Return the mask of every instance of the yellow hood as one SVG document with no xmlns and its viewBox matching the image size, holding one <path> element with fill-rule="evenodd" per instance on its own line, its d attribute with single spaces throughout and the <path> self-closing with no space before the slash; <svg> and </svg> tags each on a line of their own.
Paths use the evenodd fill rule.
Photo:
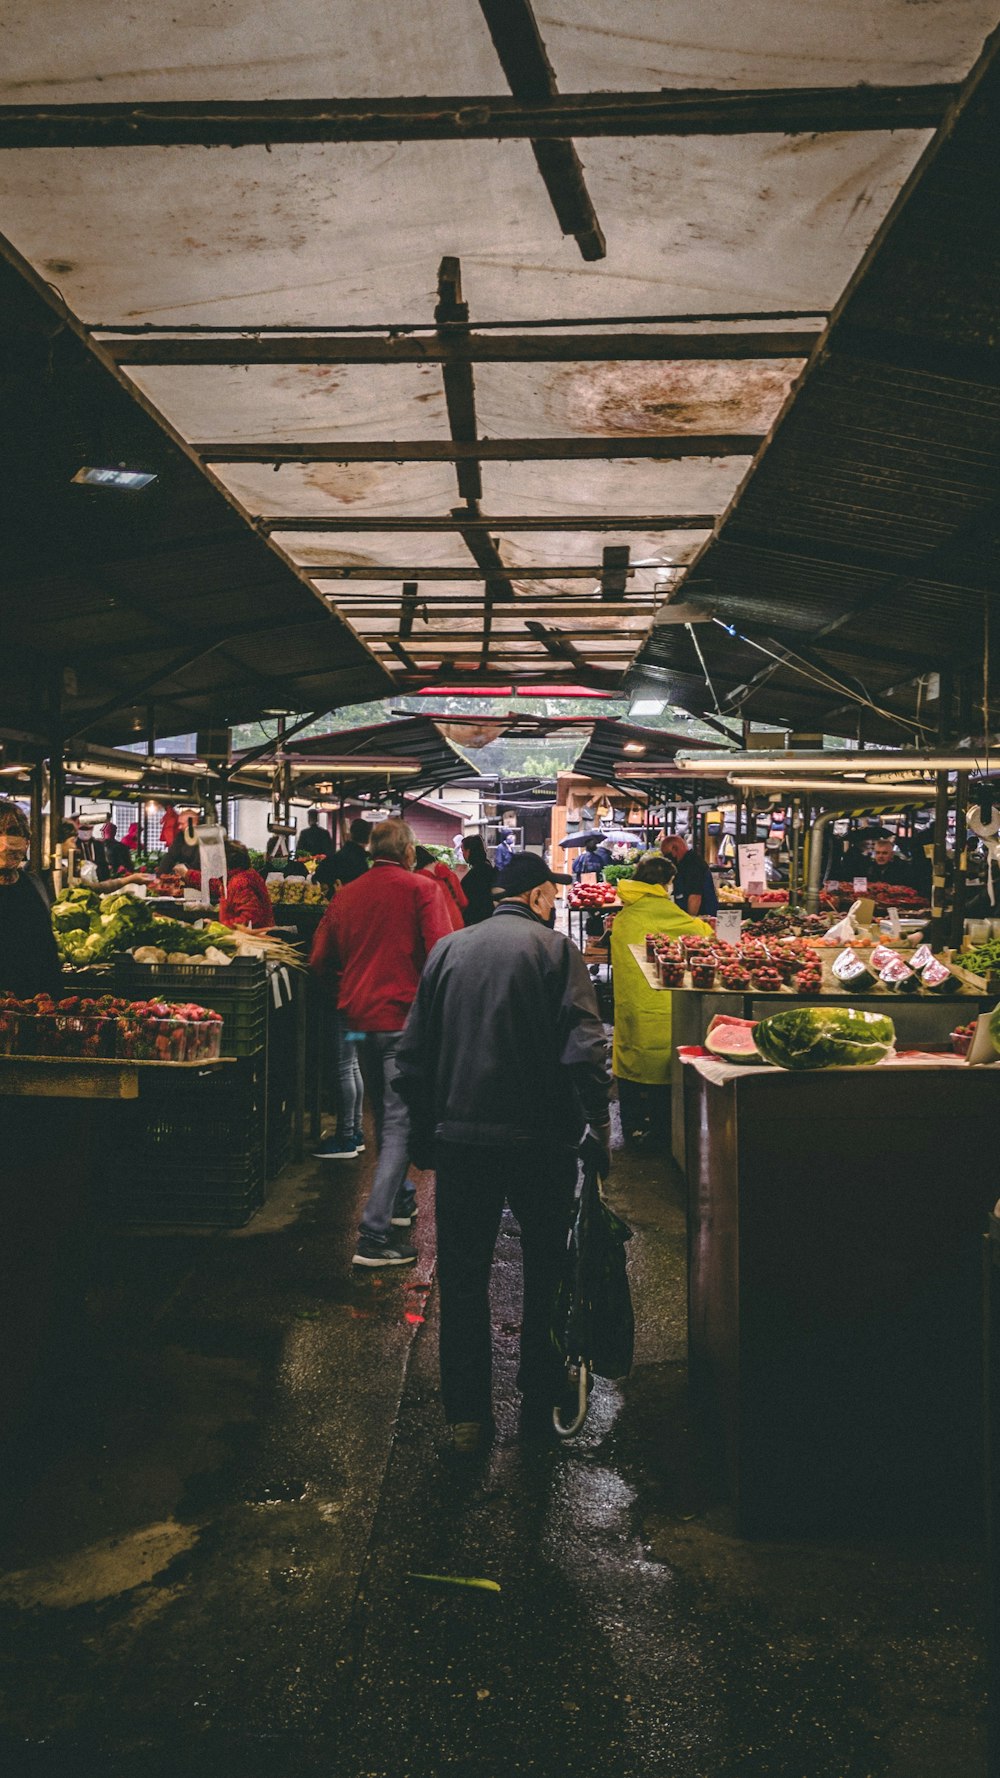
<svg viewBox="0 0 1000 1778">
<path fill-rule="evenodd" d="M 670 899 L 667 889 L 663 885 L 636 881 L 628 878 L 619 880 L 617 887 L 619 897 L 624 905 L 628 906 L 644 897 L 651 896 L 666 900 Z"/>
</svg>

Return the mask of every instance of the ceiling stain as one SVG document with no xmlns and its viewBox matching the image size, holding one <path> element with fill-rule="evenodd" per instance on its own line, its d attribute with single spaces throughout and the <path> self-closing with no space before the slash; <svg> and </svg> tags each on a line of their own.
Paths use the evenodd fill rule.
<svg viewBox="0 0 1000 1778">
<path fill-rule="evenodd" d="M 553 378 L 549 393 L 553 417 L 565 415 L 573 432 L 622 436 L 702 432 L 713 433 L 766 430 L 772 422 L 800 370 L 803 360 L 691 361 L 670 364 L 620 363 L 569 366 Z"/>
<path fill-rule="evenodd" d="M 303 480 L 310 486 L 342 505 L 350 505 L 364 501 L 380 488 L 382 465 L 375 463 L 351 463 L 347 464 L 315 463 L 305 468 Z"/>
</svg>

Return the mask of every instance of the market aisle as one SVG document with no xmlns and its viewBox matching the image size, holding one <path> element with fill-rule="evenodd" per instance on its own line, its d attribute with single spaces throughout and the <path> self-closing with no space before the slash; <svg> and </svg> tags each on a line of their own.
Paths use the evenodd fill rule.
<svg viewBox="0 0 1000 1778">
<path fill-rule="evenodd" d="M 422 1778 L 524 1773 L 639 1778 L 977 1778 L 981 1768 L 978 1550 L 955 1543 L 751 1545 L 736 1539 L 689 1431 L 684 1374 L 683 1219 L 677 1180 L 652 1159 L 618 1156 L 612 1195 L 636 1230 L 630 1256 L 640 1325 L 635 1372 L 623 1388 L 599 1383 L 584 1438 L 561 1453 L 522 1447 L 513 1418 L 518 1279 L 516 1240 L 504 1229 L 497 1273 L 499 1439 L 484 1469 L 465 1477 L 440 1453 L 429 1215 L 417 1224 L 422 1263 L 412 1271 L 352 1280 L 348 1259 L 367 1167 L 308 1168 L 286 1180 L 265 1216 L 244 1233 L 216 1238 L 116 1238 L 104 1256 L 105 1277 L 127 1256 L 129 1284 L 97 1295 L 101 1316 L 88 1348 L 67 1354 L 58 1399 L 46 1404 L 47 1456 L 6 1533 L 0 1612 L 6 1658 L 0 1755 L 15 1778 Z M 413 1571 L 491 1577 L 501 1594 L 426 1587 Z"/>
</svg>

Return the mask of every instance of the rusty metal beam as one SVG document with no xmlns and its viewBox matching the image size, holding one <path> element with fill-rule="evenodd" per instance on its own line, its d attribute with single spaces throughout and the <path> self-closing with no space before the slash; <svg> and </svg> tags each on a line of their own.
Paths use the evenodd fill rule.
<svg viewBox="0 0 1000 1778">
<path fill-rule="evenodd" d="M 521 140 L 561 142 L 573 137 L 622 137 L 776 133 L 787 134 L 937 128 L 958 89 L 953 83 L 920 85 L 721 90 L 711 89 L 668 89 L 651 92 L 596 92 L 550 96 L 531 102 L 489 94 L 371 99 L 228 100 L 12 105 L 0 106 L 0 149 L 171 146 L 263 146 L 295 142 Z"/>
<path fill-rule="evenodd" d="M 512 461 L 599 460 L 638 458 L 669 460 L 756 454 L 765 432 L 730 434 L 683 434 L 594 437 L 482 439 L 470 442 L 437 440 L 355 441 L 287 441 L 195 442 L 191 448 L 204 460 L 220 463 L 345 462 L 456 462 L 464 460 Z"/>
<path fill-rule="evenodd" d="M 697 514 L 602 515 L 566 513 L 553 516 L 520 515 L 485 516 L 481 514 L 462 516 L 463 531 L 574 531 L 603 533 L 612 530 L 636 530 L 656 533 L 677 530 L 713 530 L 718 514 Z M 254 521 L 256 528 L 266 534 L 275 532 L 392 533 L 448 533 L 457 528 L 453 517 L 391 517 L 324 515 L 263 515 Z"/>
<path fill-rule="evenodd" d="M 279 336 L 235 335 L 164 337 L 101 341 L 118 365 L 183 365 L 384 364 L 439 363 L 459 366 L 481 362 L 601 362 L 778 359 L 808 356 L 820 335 L 820 328 L 756 329 L 739 332 L 692 332 L 481 335 L 478 331 L 450 329 L 433 337 L 386 338 L 307 334 L 293 330 Z"/>
</svg>

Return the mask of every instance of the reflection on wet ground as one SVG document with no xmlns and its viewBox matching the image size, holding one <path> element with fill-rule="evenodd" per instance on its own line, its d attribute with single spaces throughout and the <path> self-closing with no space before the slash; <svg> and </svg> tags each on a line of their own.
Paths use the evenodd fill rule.
<svg viewBox="0 0 1000 1778">
<path fill-rule="evenodd" d="M 482 1463 L 464 1470 L 444 1451 L 436 1385 L 436 1316 L 429 1181 L 416 1231 L 421 1263 L 412 1271 L 353 1279 L 348 1265 L 364 1166 L 299 1169 L 249 1231 L 220 1237 L 107 1235 L 88 1257 L 90 1289 L 8 1454 L 0 1594 L 4 1654 L 0 1754 L 13 1778 L 312 1778 L 397 1778 L 530 1773 L 633 1778 L 975 1778 L 983 1771 L 979 1547 L 951 1538 L 784 1544 L 741 1541 L 693 1428 L 684 1367 L 684 1229 L 678 1183 L 655 1157 L 619 1157 L 611 1191 L 637 1233 L 629 1251 L 639 1322 L 636 1368 L 626 1384 L 597 1383 L 583 1435 L 563 1450 L 523 1442 L 515 1415 L 519 1277 L 516 1230 L 504 1223 L 494 1279 L 497 1439 Z M 490 1579 L 499 1592 L 411 1579 L 412 1575 Z"/>
</svg>

